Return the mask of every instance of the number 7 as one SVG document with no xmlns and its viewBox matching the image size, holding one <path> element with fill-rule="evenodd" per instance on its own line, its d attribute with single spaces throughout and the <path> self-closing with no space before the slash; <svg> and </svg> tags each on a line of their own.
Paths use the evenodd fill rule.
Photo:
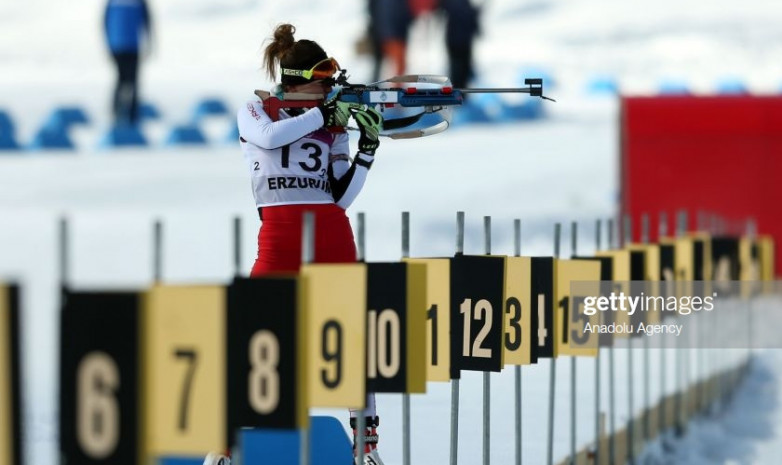
<svg viewBox="0 0 782 465">
<path fill-rule="evenodd" d="M 184 431 L 187 427 L 187 408 L 196 366 L 197 366 L 197 354 L 195 350 L 176 349 L 174 352 L 174 357 L 185 359 L 188 363 L 188 367 L 183 386 L 179 414 L 179 430 Z"/>
</svg>

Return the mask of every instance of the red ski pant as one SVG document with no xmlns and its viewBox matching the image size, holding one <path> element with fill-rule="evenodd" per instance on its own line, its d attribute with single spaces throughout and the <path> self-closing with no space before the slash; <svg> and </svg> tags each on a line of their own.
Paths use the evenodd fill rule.
<svg viewBox="0 0 782 465">
<path fill-rule="evenodd" d="M 250 276 L 258 276 L 270 273 L 283 272 L 297 272 L 301 264 L 302 254 L 302 234 L 303 214 L 308 211 L 315 214 L 314 228 L 315 242 L 314 263 L 346 263 L 355 262 L 357 258 L 353 233 L 348 218 L 343 209 L 335 204 L 305 204 L 262 207 L 262 224 L 258 237 L 258 254 Z"/>
</svg>

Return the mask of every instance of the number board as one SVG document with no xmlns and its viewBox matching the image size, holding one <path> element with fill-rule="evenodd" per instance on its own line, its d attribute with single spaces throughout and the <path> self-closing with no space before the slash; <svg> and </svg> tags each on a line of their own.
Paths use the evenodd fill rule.
<svg viewBox="0 0 782 465">
<path fill-rule="evenodd" d="M 530 314 L 531 318 L 530 357 L 532 363 L 536 363 L 539 358 L 554 358 L 554 283 L 555 261 L 553 257 L 531 257 L 530 261 L 531 269 L 531 280 L 530 293 L 531 299 Z"/>
<path fill-rule="evenodd" d="M 595 297 L 600 295 L 600 263 L 594 261 L 574 260 L 558 260 L 556 267 L 556 278 L 555 297 L 559 314 L 555 319 L 556 331 L 555 356 L 563 355 L 596 357 L 598 353 L 599 332 L 591 327 L 599 325 L 601 312 L 597 311 L 592 315 L 587 315 L 584 311 L 584 301 L 586 297 Z M 586 325 L 591 325 L 588 331 Z"/>
<path fill-rule="evenodd" d="M 695 240 L 690 237 L 679 237 L 674 240 L 675 252 L 675 259 L 676 295 L 680 297 L 692 295 L 692 283 L 695 278 Z M 669 312 L 677 315 L 679 312 Z"/>
<path fill-rule="evenodd" d="M 163 456 L 205 455 L 209 451 L 226 449 L 225 432 L 225 318 L 226 292 L 223 286 L 154 286 L 145 293 L 141 315 L 141 326 L 143 435 L 144 452 L 147 462 Z"/>
<path fill-rule="evenodd" d="M 672 282 L 676 280 L 676 259 L 675 255 L 676 249 L 674 240 L 667 238 L 661 238 L 659 243 L 660 247 L 660 277 L 661 281 Z"/>
<path fill-rule="evenodd" d="M 755 241 L 748 237 L 742 237 L 739 241 L 739 271 L 741 280 L 751 282 L 756 281 L 760 281 L 761 274 L 760 257 L 760 248 Z M 746 290 L 748 286 L 742 286 L 742 293 Z"/>
<path fill-rule="evenodd" d="M 610 257 L 612 260 L 612 289 L 608 289 L 604 290 L 604 295 L 613 293 L 618 296 L 620 293 L 629 294 L 629 282 L 631 278 L 631 258 L 630 251 L 626 249 L 616 249 L 612 250 L 597 251 L 596 256 Z M 609 311 L 605 313 L 612 313 L 613 322 L 618 326 L 631 324 L 630 317 L 627 311 Z M 627 332 L 618 332 L 614 334 L 614 338 L 628 338 Z"/>
<path fill-rule="evenodd" d="M 418 355 L 417 362 L 411 359 L 411 354 L 421 354 L 424 348 L 425 301 L 423 292 L 418 293 L 422 298 L 410 305 L 408 293 L 415 285 L 408 280 L 408 263 L 368 263 L 367 268 L 367 388 L 370 392 L 393 393 L 402 393 L 409 392 L 410 382 L 414 382 L 417 392 L 425 391 L 425 361 Z M 412 340 L 408 337 L 412 334 L 417 340 Z M 418 370 L 409 362 L 419 365 Z"/>
<path fill-rule="evenodd" d="M 701 232 L 692 233 L 693 247 L 693 281 L 709 281 L 713 272 L 712 270 L 711 235 Z"/>
<path fill-rule="evenodd" d="M 767 235 L 763 235 L 758 238 L 758 245 L 760 250 L 761 266 L 761 279 L 764 281 L 773 281 L 775 276 L 774 257 L 774 241 L 772 236 Z"/>
<path fill-rule="evenodd" d="M 502 355 L 504 292 L 504 257 L 458 255 L 451 259 L 451 378 L 460 378 L 460 370 L 483 371 L 500 371 L 502 367 Z"/>
<path fill-rule="evenodd" d="M 604 256 L 602 257 L 581 257 L 577 256 L 572 258 L 574 260 L 579 260 L 594 261 L 600 264 L 600 295 L 605 296 L 609 295 L 612 289 L 613 265 L 613 258 Z M 609 347 L 613 346 L 613 333 L 609 332 L 603 332 L 598 335 L 598 343 L 599 347 Z M 603 311 L 598 313 L 599 317 L 598 324 L 603 325 L 609 325 L 614 321 L 613 312 L 607 312 Z"/>
<path fill-rule="evenodd" d="M 306 327 L 306 364 L 309 407 L 364 408 L 366 401 L 366 319 L 367 312 L 366 299 L 366 266 L 362 264 L 310 264 L 302 267 L 300 274 L 300 306 L 305 317 Z"/>
<path fill-rule="evenodd" d="M 505 257 L 505 293 L 506 297 L 504 306 L 505 320 L 503 340 L 504 364 L 509 365 L 527 365 L 531 363 L 531 330 L 532 326 L 531 319 L 531 257 Z"/>
<path fill-rule="evenodd" d="M 646 281 L 648 269 L 646 251 L 642 249 L 640 250 L 631 244 L 627 249 L 630 255 L 630 284 L 629 282 L 630 295 L 639 296 L 643 293 L 643 295 L 648 295 L 650 291 L 641 284 Z M 648 312 L 638 310 L 629 315 L 630 322 L 636 329 L 640 323 L 646 324 L 647 313 L 658 313 L 656 312 Z M 641 334 L 633 332 L 635 338 Z"/>
<path fill-rule="evenodd" d="M 739 246 L 739 238 L 724 236 L 713 237 L 711 243 L 711 254 L 713 266 L 712 274 L 709 278 L 713 281 L 714 289 L 722 296 L 727 296 L 736 292 L 732 288 L 731 281 L 739 281 L 740 277 Z"/>
<path fill-rule="evenodd" d="M 450 260 L 441 258 L 422 259 L 416 258 L 404 259 L 409 263 L 421 264 L 425 266 L 426 298 L 426 377 L 427 381 L 445 382 L 450 380 Z"/>
<path fill-rule="evenodd" d="M 291 429 L 305 426 L 308 420 L 306 394 L 306 371 L 304 363 L 305 351 L 302 316 L 297 304 L 299 287 L 295 276 L 275 276 L 260 278 L 236 278 L 228 289 L 228 308 L 226 325 L 228 382 L 226 397 L 228 401 L 227 410 L 228 444 L 232 445 L 237 429 L 243 427 L 285 428 Z"/>
<path fill-rule="evenodd" d="M 675 244 L 673 240 L 669 238 L 660 238 L 660 295 L 666 297 L 675 294 L 675 287 L 676 251 Z M 675 312 L 662 312 L 661 319 L 662 320 L 669 316 L 675 316 Z"/>
<path fill-rule="evenodd" d="M 138 368 L 139 304 L 140 298 L 137 293 L 118 292 L 114 293 L 66 292 L 61 316 L 60 377 L 60 446 L 64 463 L 85 464 L 138 465 L 139 403 L 138 399 L 139 377 Z"/>
<path fill-rule="evenodd" d="M 736 281 L 740 279 L 739 246 L 739 239 L 734 237 L 722 236 L 712 238 L 712 261 L 714 265 L 711 278 L 714 282 L 721 282 Z"/>
<path fill-rule="evenodd" d="M 426 385 L 427 361 L 419 355 L 425 352 L 427 346 L 426 329 L 428 308 L 427 301 L 427 268 L 425 264 L 417 263 L 407 263 L 407 306 L 408 310 L 407 341 L 407 382 L 406 393 L 426 393 Z"/>
<path fill-rule="evenodd" d="M 659 245 L 655 244 L 632 244 L 627 247 L 634 254 L 639 253 L 643 253 L 644 265 L 643 274 L 634 274 L 633 280 L 636 280 L 635 276 L 638 276 L 638 280 L 646 281 L 646 285 L 644 291 L 646 295 L 660 295 L 660 275 L 661 249 Z M 643 316 L 645 324 L 656 324 L 660 323 L 662 312 L 654 311 L 647 311 Z M 634 324 L 637 324 L 639 320 L 634 320 Z"/>
<path fill-rule="evenodd" d="M 641 281 L 645 279 L 646 275 L 646 260 L 644 252 L 628 246 L 628 250 L 630 254 L 630 281 Z"/>
<path fill-rule="evenodd" d="M 0 446 L 0 465 L 15 465 L 23 462 L 21 418 L 20 373 L 20 341 L 19 288 L 15 285 L 0 284 L 0 413 Z"/>
<path fill-rule="evenodd" d="M 674 239 L 675 255 L 675 279 L 678 281 L 683 281 L 690 282 L 694 280 L 695 251 L 694 240 L 688 237 L 682 237 Z"/>
</svg>

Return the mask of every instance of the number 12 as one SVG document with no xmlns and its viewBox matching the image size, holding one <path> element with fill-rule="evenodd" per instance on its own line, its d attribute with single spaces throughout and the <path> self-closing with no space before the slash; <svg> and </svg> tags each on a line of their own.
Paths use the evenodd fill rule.
<svg viewBox="0 0 782 465">
<path fill-rule="evenodd" d="M 460 312 L 464 318 L 463 343 L 463 357 L 492 358 L 491 348 L 481 347 L 483 342 L 488 335 L 492 325 L 492 307 L 490 302 L 484 299 L 478 300 L 473 308 L 472 304 L 472 299 L 465 299 L 460 307 Z M 472 344 L 472 352 L 470 348 L 471 324 L 471 319 L 484 319 L 484 324 Z"/>
</svg>

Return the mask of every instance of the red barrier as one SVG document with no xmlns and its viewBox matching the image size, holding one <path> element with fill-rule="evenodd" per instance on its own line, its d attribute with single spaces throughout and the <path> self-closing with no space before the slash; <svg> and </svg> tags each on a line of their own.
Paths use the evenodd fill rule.
<svg viewBox="0 0 782 465">
<path fill-rule="evenodd" d="M 696 213 L 700 211 L 718 215 L 729 220 L 755 219 L 760 233 L 772 235 L 776 244 L 782 244 L 782 97 L 719 96 L 715 97 L 664 96 L 660 97 L 626 97 L 622 99 L 621 116 L 621 211 L 635 219 L 644 213 L 650 214 L 651 240 L 657 239 L 659 212 L 667 212 L 670 233 L 675 223 L 675 213 L 683 208 L 688 211 L 689 229 L 696 228 Z M 775 259 L 777 274 L 782 268 L 782 247 L 777 246 Z M 639 240 L 638 227 L 634 227 L 634 239 Z"/>
</svg>

